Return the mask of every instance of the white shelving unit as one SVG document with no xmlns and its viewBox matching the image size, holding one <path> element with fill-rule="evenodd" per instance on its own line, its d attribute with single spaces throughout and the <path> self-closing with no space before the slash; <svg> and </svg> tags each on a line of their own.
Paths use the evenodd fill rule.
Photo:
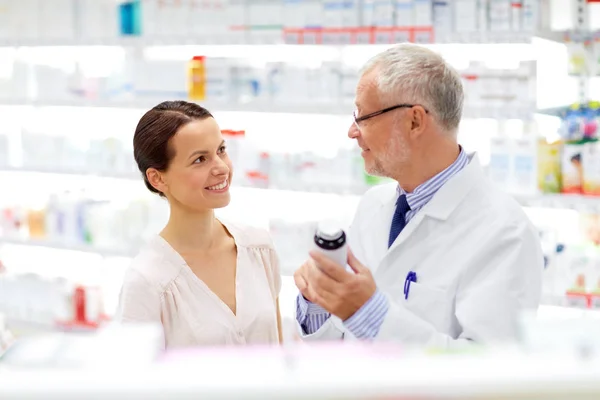
<svg viewBox="0 0 600 400">
<path fill-rule="evenodd" d="M 350 186 L 341 184 L 334 182 L 323 184 L 318 183 L 312 184 L 301 182 L 295 182 L 292 178 L 287 185 L 272 185 L 268 187 L 246 186 L 240 186 L 234 182 L 231 187 L 238 189 L 251 190 L 255 192 L 260 192 L 269 191 L 269 193 L 280 192 L 292 192 L 313 193 L 318 195 L 325 194 L 333 194 L 347 196 L 361 196 L 371 187 L 367 184 Z M 115 179 L 142 182 L 142 178 L 138 172 L 126 173 L 113 172 L 97 173 L 90 171 L 80 171 L 68 169 L 50 169 L 18 168 L 14 167 L 0 168 L 0 173 L 42 174 L 55 175 L 62 175 L 83 178 L 87 177 L 100 179 L 104 178 L 109 179 Z"/>
<path fill-rule="evenodd" d="M 20 239 L 0 237 L 0 249 L 2 245 L 37 247 L 41 247 L 54 249 L 90 253 L 94 253 L 106 258 L 113 257 L 123 257 L 130 258 L 134 257 L 139 249 L 126 247 L 121 249 L 115 248 L 104 248 L 92 245 L 80 243 L 68 243 L 54 240 L 34 239 Z"/>
<path fill-rule="evenodd" d="M 101 365 L 110 361 L 98 356 L 97 364 L 87 368 L 60 368 L 52 370 L 4 370 L 0 384 L 0 392 L 5 400 L 79 399 L 97 395 L 120 397 L 127 393 L 128 398 L 153 400 L 167 397 L 182 399 L 288 399 L 309 398 L 317 400 L 334 398 L 360 400 L 387 398 L 481 400 L 495 398 L 510 400 L 591 400 L 600 397 L 600 365 L 596 359 L 584 360 L 570 354 L 525 354 L 513 349 L 484 353 L 449 355 L 426 355 L 405 350 L 392 345 L 373 346 L 368 349 L 361 346 L 331 346 L 311 350 L 305 346 L 271 350 L 263 349 L 258 358 L 254 350 L 219 351 L 207 350 L 189 354 L 176 354 L 159 363 L 149 364 L 134 357 L 125 360 L 119 365 Z"/>
<path fill-rule="evenodd" d="M 125 36 L 108 38 L 64 39 L 41 38 L 35 39 L 0 39 L 0 47 L 78 47 L 101 46 L 136 47 L 140 48 L 156 46 L 182 46 L 215 45 L 224 46 L 257 45 L 270 46 L 278 45 L 321 46 L 330 46 L 335 47 L 353 45 L 389 45 L 399 42 L 406 42 L 409 37 L 397 33 L 382 40 L 381 35 L 377 35 L 378 29 L 373 29 L 374 43 L 365 43 L 360 41 L 348 42 L 349 34 L 355 35 L 356 28 L 349 29 L 345 32 L 339 28 L 334 31 L 338 39 L 330 33 L 326 42 L 311 42 L 307 43 L 298 41 L 298 35 L 307 32 L 312 34 L 327 35 L 328 29 L 317 30 L 287 29 L 275 30 L 266 35 L 260 35 L 258 31 L 247 30 L 241 36 L 238 32 L 232 33 L 217 33 L 209 35 L 193 35 L 156 37 L 140 36 Z M 527 44 L 537 35 L 532 32 L 517 32 L 513 31 L 495 32 L 451 32 L 445 35 L 436 36 L 429 33 L 431 28 L 426 29 L 422 27 L 417 30 L 427 34 L 416 37 L 415 42 L 421 44 Z M 559 39 L 558 35 L 548 32 L 543 37 Z M 382 29 L 383 32 L 390 33 L 390 29 Z M 409 31 L 404 29 L 398 29 L 400 33 Z"/>
<path fill-rule="evenodd" d="M 571 194 L 543 194 L 539 194 L 525 195 L 515 194 L 514 197 L 520 204 L 526 207 L 537 207 L 563 209 L 584 210 L 600 210 L 600 197 Z M 292 179 L 287 187 L 270 187 L 266 188 L 254 187 L 245 187 L 241 186 L 240 188 L 249 189 L 256 191 L 268 191 L 272 192 L 276 191 L 309 193 L 320 194 L 338 194 L 348 196 L 361 196 L 370 188 L 367 184 L 353 187 L 337 185 L 335 183 L 318 185 L 309 185 L 301 183 L 295 184 Z M 9 167 L 3 168 L 0 167 L 0 173 L 7 172 L 22 173 L 70 175 L 76 177 L 87 177 L 131 180 L 136 181 L 141 181 L 140 173 L 94 173 L 71 170 L 53 169 L 38 169 Z"/>
<path fill-rule="evenodd" d="M 355 106 L 349 103 L 316 102 L 308 103 L 290 103 L 255 101 L 244 103 L 229 103 L 208 101 L 198 103 L 211 111 L 220 112 L 276 113 L 287 114 L 305 114 L 351 116 Z M 61 100 L 38 100 L 16 99 L 9 101 L 0 99 L 0 106 L 66 107 L 93 107 L 127 109 L 139 109 L 148 110 L 166 99 L 146 100 L 93 100 L 83 99 Z M 508 107 L 500 106 L 493 108 L 483 107 L 465 107 L 463 111 L 463 118 L 468 119 L 489 118 L 529 120 L 536 110 L 532 108 L 522 107 Z"/>
<path fill-rule="evenodd" d="M 198 103 L 211 111 L 232 112 L 273 113 L 296 114 L 337 115 L 351 115 L 354 108 L 352 104 L 333 103 L 329 102 L 299 103 L 262 102 L 256 101 L 245 103 L 236 103 L 214 102 L 209 101 Z M 0 100 L 0 105 L 12 106 L 55 107 L 88 107 L 103 108 L 136 109 L 147 110 L 167 99 L 141 100 L 93 100 L 83 99 L 61 100 L 37 100 L 15 99 L 8 101 Z"/>
</svg>

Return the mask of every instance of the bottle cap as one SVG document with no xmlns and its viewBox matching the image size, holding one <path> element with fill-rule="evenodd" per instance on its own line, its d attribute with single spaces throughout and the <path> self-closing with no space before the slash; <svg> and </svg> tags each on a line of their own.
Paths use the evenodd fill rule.
<svg viewBox="0 0 600 400">
<path fill-rule="evenodd" d="M 344 234 L 343 230 L 336 224 L 326 221 L 328 222 L 319 222 L 317 229 L 317 235 L 322 238 L 326 240 L 333 241 L 338 239 Z"/>
</svg>

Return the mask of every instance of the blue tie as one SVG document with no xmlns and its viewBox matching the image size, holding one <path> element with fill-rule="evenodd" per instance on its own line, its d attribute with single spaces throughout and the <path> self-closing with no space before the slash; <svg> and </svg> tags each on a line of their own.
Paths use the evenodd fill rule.
<svg viewBox="0 0 600 400">
<path fill-rule="evenodd" d="M 398 199 L 396 203 L 396 209 L 392 221 L 389 237 L 388 244 L 388 249 L 393 244 L 395 240 L 406 225 L 405 214 L 411 209 L 407 201 L 405 194 L 402 194 Z"/>
</svg>

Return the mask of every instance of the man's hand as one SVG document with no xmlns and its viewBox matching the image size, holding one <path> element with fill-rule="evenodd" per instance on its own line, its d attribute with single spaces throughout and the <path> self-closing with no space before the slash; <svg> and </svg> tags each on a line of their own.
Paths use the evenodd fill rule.
<svg viewBox="0 0 600 400">
<path fill-rule="evenodd" d="M 338 317 L 344 321 L 353 315 L 372 297 L 376 290 L 376 285 L 370 270 L 359 262 L 349 249 L 348 254 L 348 262 L 354 273 L 348 271 L 342 266 L 331 260 L 319 252 L 310 252 L 310 258 L 294 274 L 295 283 L 304 297 L 313 303 L 318 304 L 330 313 Z"/>
</svg>

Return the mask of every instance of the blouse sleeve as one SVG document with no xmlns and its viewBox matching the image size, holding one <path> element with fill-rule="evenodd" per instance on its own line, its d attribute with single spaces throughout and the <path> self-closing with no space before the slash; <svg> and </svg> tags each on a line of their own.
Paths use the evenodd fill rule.
<svg viewBox="0 0 600 400">
<path fill-rule="evenodd" d="M 279 296 L 281 291 L 282 282 L 280 270 L 280 263 L 279 258 L 275 250 L 272 247 L 270 250 L 270 266 L 272 278 L 273 286 L 273 295 L 276 300 Z"/>
<path fill-rule="evenodd" d="M 269 246 L 263 246 L 250 249 L 250 252 L 253 253 L 256 260 L 256 265 L 261 265 L 261 269 L 263 269 L 267 279 L 272 297 L 274 301 L 278 298 L 281 290 L 282 282 L 280 272 L 279 259 L 273 247 Z"/>
<path fill-rule="evenodd" d="M 119 304 L 117 315 L 117 320 L 121 322 L 152 322 L 161 323 L 161 302 L 160 293 L 141 273 L 134 269 L 129 269 L 126 274 L 120 295 Z"/>
</svg>

